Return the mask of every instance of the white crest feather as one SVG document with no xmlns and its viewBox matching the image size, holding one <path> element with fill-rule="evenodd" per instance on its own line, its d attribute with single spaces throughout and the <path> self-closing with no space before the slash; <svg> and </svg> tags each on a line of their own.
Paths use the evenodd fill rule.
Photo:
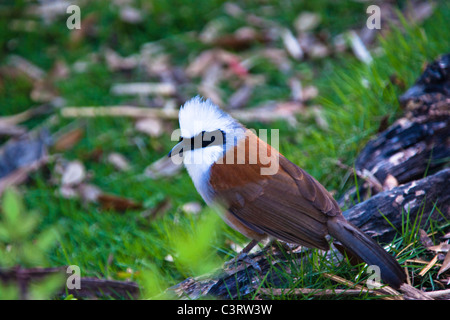
<svg viewBox="0 0 450 320">
<path fill-rule="evenodd" d="M 179 119 L 181 134 L 184 138 L 190 138 L 204 131 L 209 132 L 219 129 L 225 132 L 227 131 L 236 129 L 241 127 L 239 123 L 229 115 L 223 111 L 209 99 L 204 101 L 199 95 L 187 101 L 180 109 L 179 114 Z"/>
</svg>

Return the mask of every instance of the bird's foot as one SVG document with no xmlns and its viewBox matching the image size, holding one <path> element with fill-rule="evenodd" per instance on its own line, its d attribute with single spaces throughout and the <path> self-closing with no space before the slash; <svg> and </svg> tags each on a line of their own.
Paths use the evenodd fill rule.
<svg viewBox="0 0 450 320">
<path fill-rule="evenodd" d="M 243 262 L 247 264 L 247 265 L 251 265 L 253 268 L 259 272 L 261 272 L 262 271 L 260 266 L 259 265 L 256 261 L 249 257 L 247 252 L 240 252 L 238 256 L 224 263 L 224 265 L 226 268 L 230 267 L 234 265 L 236 267 L 239 262 Z"/>
<path fill-rule="evenodd" d="M 252 265 L 253 268 L 259 272 L 261 272 L 261 269 L 258 263 L 249 257 L 248 258 L 248 254 L 253 247 L 258 244 L 258 240 L 253 240 L 248 244 L 247 244 L 245 248 L 240 252 L 238 256 L 233 259 L 229 261 L 225 262 L 224 266 L 227 267 L 231 265 L 235 265 L 236 266 L 238 262 L 242 261 L 248 264 L 248 265 Z"/>
</svg>

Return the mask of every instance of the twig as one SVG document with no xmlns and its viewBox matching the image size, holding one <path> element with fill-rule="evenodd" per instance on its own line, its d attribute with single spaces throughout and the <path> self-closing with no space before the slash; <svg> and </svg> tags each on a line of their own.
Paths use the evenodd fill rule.
<svg viewBox="0 0 450 320">
<path fill-rule="evenodd" d="M 380 288 L 381 289 L 370 291 L 375 295 L 380 296 L 384 296 L 380 299 L 387 300 L 403 300 L 403 299 L 400 294 L 400 293 L 388 286 L 387 286 Z M 350 281 L 336 275 L 326 273 L 322 274 L 326 277 L 331 279 L 341 284 L 343 284 L 349 286 L 350 288 L 354 288 L 360 290 L 368 290 L 368 289 L 360 285 L 358 285 Z M 388 296 L 385 295 L 390 295 Z"/>
<path fill-rule="evenodd" d="M 44 104 L 43 105 L 23 111 L 23 112 L 8 116 L 0 117 L 0 125 L 5 126 L 17 125 L 18 124 L 26 121 L 37 115 L 48 113 L 54 108 L 50 105 Z"/>
<path fill-rule="evenodd" d="M 61 116 L 66 118 L 77 117 L 96 117 L 100 116 L 121 117 L 143 118 L 148 117 L 153 117 L 165 119 L 169 120 L 173 120 L 178 118 L 178 110 L 152 109 L 141 107 L 122 105 L 124 106 L 102 106 L 94 107 L 96 106 L 78 107 L 65 107 L 61 109 Z"/>
<path fill-rule="evenodd" d="M 449 295 L 450 297 L 450 289 L 445 289 L 447 290 L 440 290 L 428 292 L 426 292 L 427 295 L 432 298 L 438 298 Z"/>
<path fill-rule="evenodd" d="M 300 296 L 310 295 L 317 296 L 334 296 L 339 295 L 354 296 L 358 296 L 364 293 L 374 294 L 374 292 L 365 288 L 361 289 L 318 289 L 298 288 L 294 289 L 286 288 L 260 288 L 259 291 L 262 294 L 269 296 L 282 296 L 287 294 L 291 295 Z"/>
<path fill-rule="evenodd" d="M 419 276 L 421 276 L 423 277 L 436 263 L 438 259 L 438 255 L 435 255 L 435 256 L 419 274 Z"/>
</svg>

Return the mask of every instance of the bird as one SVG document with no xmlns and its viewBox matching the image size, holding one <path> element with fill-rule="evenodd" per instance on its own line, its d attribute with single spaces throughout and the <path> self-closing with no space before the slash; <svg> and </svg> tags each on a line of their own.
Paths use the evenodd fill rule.
<svg viewBox="0 0 450 320">
<path fill-rule="evenodd" d="M 375 265 L 379 267 L 381 279 L 394 288 L 399 288 L 406 280 L 406 275 L 396 259 L 386 251 L 374 240 L 345 219 L 338 204 L 330 193 L 314 178 L 304 170 L 289 160 L 273 147 L 257 136 L 254 130 L 248 129 L 209 99 L 195 96 L 181 106 L 179 112 L 179 141 L 167 155 L 176 162 L 183 163 L 197 191 L 208 205 L 216 209 L 227 224 L 251 240 L 243 251 L 247 252 L 259 242 L 267 238 L 324 250 L 330 250 L 329 236 L 338 241 L 350 255 L 355 256 L 369 265 Z"/>
</svg>

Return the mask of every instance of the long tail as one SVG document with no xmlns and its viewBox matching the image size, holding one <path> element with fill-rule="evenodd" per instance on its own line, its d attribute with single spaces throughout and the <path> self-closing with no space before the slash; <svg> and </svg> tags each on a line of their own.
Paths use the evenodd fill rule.
<svg viewBox="0 0 450 320">
<path fill-rule="evenodd" d="M 342 217 L 338 217 L 328 220 L 328 228 L 329 234 L 342 243 L 346 250 L 358 257 L 369 265 L 377 265 L 380 269 L 380 276 L 383 281 L 395 288 L 399 288 L 401 284 L 405 283 L 406 279 L 405 273 L 396 260 L 389 254 L 376 242 L 356 227 L 351 224 Z"/>
</svg>

